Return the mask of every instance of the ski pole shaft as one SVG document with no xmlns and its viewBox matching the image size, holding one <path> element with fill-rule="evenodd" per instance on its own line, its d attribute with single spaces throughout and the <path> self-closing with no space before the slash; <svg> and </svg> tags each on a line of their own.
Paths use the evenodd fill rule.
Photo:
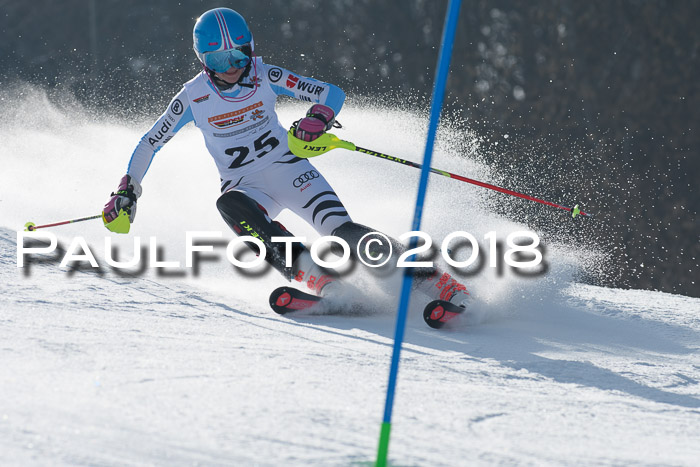
<svg viewBox="0 0 700 467">
<path fill-rule="evenodd" d="M 429 168 L 430 172 L 475 185 L 525 199 L 572 212 L 573 216 L 579 215 L 591 218 L 592 214 L 581 211 L 577 205 L 573 207 L 568 207 L 544 200 L 528 195 L 487 183 L 478 181 L 439 169 Z M 420 169 L 423 165 L 368 149 L 355 146 L 355 151 L 372 156 Z"/>
<path fill-rule="evenodd" d="M 25 230 L 29 231 L 33 231 L 38 229 L 63 225 L 79 222 L 101 218 L 102 214 L 96 215 L 82 218 L 64 221 L 59 222 L 55 223 L 42 225 L 38 225 L 38 226 L 31 222 L 25 223 Z"/>
<path fill-rule="evenodd" d="M 416 168 L 421 169 L 424 165 L 368 149 L 360 147 L 349 141 L 342 140 L 333 134 L 329 133 L 324 134 L 312 142 L 307 142 L 294 137 L 294 126 L 288 131 L 288 143 L 291 151 L 296 155 L 304 158 L 315 157 L 337 148 L 345 149 L 358 152 Z M 581 211 L 578 204 L 571 207 L 565 206 L 511 190 L 475 180 L 442 170 L 429 167 L 430 172 L 513 196 L 543 204 L 570 212 L 574 218 L 579 215 L 592 218 L 592 214 Z"/>
</svg>

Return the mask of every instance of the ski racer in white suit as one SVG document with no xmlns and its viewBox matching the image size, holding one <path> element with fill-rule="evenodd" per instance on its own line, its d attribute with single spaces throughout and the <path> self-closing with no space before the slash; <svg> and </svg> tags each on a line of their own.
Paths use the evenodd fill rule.
<svg viewBox="0 0 700 467">
<path fill-rule="evenodd" d="M 279 123 L 275 108 L 277 97 L 283 95 L 314 103 L 304 118 L 295 123 L 295 136 L 306 141 L 315 139 L 333 126 L 345 100 L 345 93 L 334 85 L 298 75 L 282 68 L 264 63 L 262 58 L 254 55 L 253 37 L 243 17 L 228 8 L 215 8 L 199 17 L 193 30 L 194 49 L 204 69 L 184 85 L 149 131 L 143 136 L 132 155 L 126 174 L 104 208 L 103 217 L 107 229 L 127 233 L 136 213 L 136 202 L 141 193 L 141 183 L 155 155 L 185 124 L 193 122 L 202 133 L 208 150 L 214 159 L 220 175 L 222 195 L 216 203 L 223 218 L 236 234 L 258 237 L 266 246 L 266 260 L 288 279 L 302 282 L 316 293 L 324 295 L 338 285 L 336 275 L 315 265 L 303 243 L 292 243 L 292 267 L 286 267 L 285 243 L 271 241 L 272 237 L 293 236 L 281 224 L 273 220 L 284 208 L 289 209 L 311 224 L 320 235 L 335 235 L 347 240 L 353 251 L 362 236 L 373 230 L 353 222 L 333 189 L 323 176 L 308 160 L 296 156 L 288 149 L 286 129 Z M 445 274 L 432 270 L 420 277 L 419 285 L 429 296 L 459 303 L 469 297 L 465 288 Z"/>
</svg>

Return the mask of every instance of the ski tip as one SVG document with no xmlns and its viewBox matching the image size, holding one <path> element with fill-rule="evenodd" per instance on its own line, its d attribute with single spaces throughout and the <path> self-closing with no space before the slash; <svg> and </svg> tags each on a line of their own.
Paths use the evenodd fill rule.
<svg viewBox="0 0 700 467">
<path fill-rule="evenodd" d="M 290 294 L 285 292 L 278 297 L 277 298 L 275 304 L 279 307 L 284 307 L 288 305 L 291 301 L 291 296 Z"/>
<path fill-rule="evenodd" d="M 464 309 L 447 301 L 441 300 L 434 300 L 427 305 L 424 309 L 423 316 L 426 323 L 429 326 L 435 329 L 439 329 L 445 326 L 445 324 L 462 313 Z"/>
<path fill-rule="evenodd" d="M 276 289 L 270 294 L 269 303 L 270 307 L 277 313 L 281 315 L 294 311 L 308 310 L 316 308 L 322 299 L 317 296 L 301 291 L 292 287 L 283 286 Z"/>
<path fill-rule="evenodd" d="M 276 313 L 280 314 L 284 314 L 289 311 L 286 307 L 291 301 L 291 295 L 287 287 L 279 287 L 272 292 L 269 299 L 269 305 Z"/>
</svg>

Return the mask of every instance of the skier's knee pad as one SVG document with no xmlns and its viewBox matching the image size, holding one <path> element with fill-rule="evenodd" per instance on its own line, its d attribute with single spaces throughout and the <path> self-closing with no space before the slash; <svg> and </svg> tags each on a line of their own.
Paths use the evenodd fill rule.
<svg viewBox="0 0 700 467">
<path fill-rule="evenodd" d="M 382 264 L 384 258 L 390 257 L 391 259 L 386 263 L 384 272 L 391 273 L 391 269 L 395 269 L 399 256 L 407 251 L 406 247 L 395 239 L 364 225 L 352 222 L 347 222 L 334 230 L 333 235 L 337 236 L 347 241 L 350 247 L 352 256 L 357 258 L 359 252 L 365 261 L 370 260 L 369 263 Z M 435 269 L 431 267 L 423 267 L 419 268 L 414 268 L 413 273 L 415 277 L 426 277 L 434 274 Z M 380 241 L 368 243 L 366 242 L 371 239 L 376 239 Z M 377 261 L 372 261 L 372 258 L 377 258 Z M 378 234 L 366 236 L 369 234 Z"/>
<path fill-rule="evenodd" d="M 399 254 L 403 253 L 405 249 L 398 241 L 367 226 L 353 222 L 347 222 L 334 230 L 333 235 L 337 236 L 345 240 L 349 244 L 352 255 L 357 256 L 359 246 L 361 251 L 366 251 L 370 256 L 375 257 Z M 375 238 L 379 239 L 379 236 L 366 236 L 369 234 L 378 234 L 382 236 L 380 242 L 373 242 L 369 245 L 365 245 L 368 239 Z"/>
<path fill-rule="evenodd" d="M 252 226 L 270 226 L 263 231 L 269 231 L 279 229 L 267 215 L 264 208 L 244 193 L 236 191 L 229 191 L 220 196 L 216 203 L 217 207 L 226 223 L 233 229 L 236 234 L 241 235 L 250 234 L 254 236 L 262 236 L 263 232 L 250 231 Z M 285 235 L 284 233 L 276 232 L 272 235 Z"/>
<path fill-rule="evenodd" d="M 345 240 L 350 245 L 351 249 L 359 243 L 363 236 L 374 231 L 370 228 L 361 224 L 353 222 L 346 222 L 334 230 L 332 234 Z"/>
<path fill-rule="evenodd" d="M 266 250 L 265 260 L 282 273 L 288 280 L 292 274 L 291 267 L 285 267 L 285 242 L 272 242 L 272 237 L 293 236 L 281 224 L 270 219 L 264 208 L 244 193 L 237 191 L 229 191 L 220 196 L 216 204 L 224 220 L 235 233 L 240 236 L 252 236 L 258 238 L 265 244 Z M 295 242 L 291 244 L 292 254 L 292 265 L 305 248 L 301 243 Z"/>
</svg>

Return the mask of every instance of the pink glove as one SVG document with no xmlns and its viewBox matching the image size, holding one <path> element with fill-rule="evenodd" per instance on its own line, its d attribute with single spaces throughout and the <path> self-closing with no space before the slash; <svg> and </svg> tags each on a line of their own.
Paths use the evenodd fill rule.
<svg viewBox="0 0 700 467">
<path fill-rule="evenodd" d="M 119 185 L 116 191 L 111 193 L 111 197 L 104 207 L 103 211 L 103 215 L 106 223 L 114 221 L 118 216 L 121 210 L 125 210 L 129 215 L 129 221 L 133 222 L 136 212 L 136 202 L 142 191 L 140 184 L 129 175 L 124 175 L 120 181 Z"/>
<path fill-rule="evenodd" d="M 307 113 L 306 117 L 297 122 L 294 134 L 296 138 L 306 141 L 313 141 L 332 128 L 335 121 L 335 115 L 333 109 L 325 105 L 319 104 L 314 104 Z"/>
</svg>

